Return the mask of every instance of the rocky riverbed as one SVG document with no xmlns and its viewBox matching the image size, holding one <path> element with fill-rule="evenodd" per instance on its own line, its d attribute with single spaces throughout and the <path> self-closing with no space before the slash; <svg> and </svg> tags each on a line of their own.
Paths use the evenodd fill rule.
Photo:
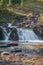
<svg viewBox="0 0 43 65">
<path fill-rule="evenodd" d="M 7 40 L 7 43 L 5 43 L 6 44 L 4 47 L 2 43 L 0 43 L 0 65 L 43 65 L 43 42 L 40 42 L 40 45 L 39 42 L 36 41 L 35 42 L 34 41 L 30 43 L 30 42 L 28 42 L 28 46 L 26 42 L 23 43 L 24 45 L 22 45 L 22 43 L 20 43 L 17 41 L 17 43 L 18 45 L 16 46 L 16 49 L 14 45 L 16 42 L 14 43 L 12 40 L 14 40 L 15 37 L 17 38 L 15 35 L 15 34 L 17 35 L 16 31 L 15 31 L 15 28 L 13 28 L 13 30 L 11 29 L 10 30 L 12 30 L 11 34 L 12 33 L 10 37 L 11 41 L 10 41 L 11 43 L 10 43 L 11 45 L 10 46 L 8 40 Z M 34 28 L 35 30 L 34 30 L 35 33 L 40 37 L 40 36 L 43 35 L 43 30 L 42 29 L 43 29 L 43 27 L 40 28 L 40 26 L 38 28 L 36 27 L 36 28 Z M 41 30 L 41 35 L 39 35 L 36 33 L 36 31 L 40 34 L 40 32 L 39 31 Z M 2 30 L 2 28 L 0 27 L 0 31 L 4 32 Z M 4 29 L 5 32 L 4 33 L 6 33 L 6 31 L 5 31 L 8 28 Z M 5 52 L 5 55 L 1 53 Z M 1 38 L 1 36 L 0 37 L 1 38 L 1 41 L 3 37 Z M 27 38 L 25 38 L 25 41 Z M 30 35 L 30 37 L 32 36 Z M 8 33 L 6 34 L 7 35 Z M 12 35 L 12 34 L 14 34 Z M 28 36 L 28 35 L 26 34 Z M 34 44 L 36 44 L 34 45 Z M 7 26 L 8 27 L 8 26 Z M 21 30 L 20 30 L 21 31 Z M 27 30 L 28 31 L 28 30 Z M 14 32 L 13 32 L 14 31 Z M 31 31 L 32 32 L 32 31 Z M 15 33 L 14 32 L 15 32 Z M 1 33 L 0 34 L 1 34 Z M 13 37 L 14 36 L 14 37 Z M 24 36 L 23 36 L 24 37 Z M 26 37 L 26 36 L 25 37 Z M 32 38 L 33 39 L 33 38 Z M 18 39 L 17 39 L 18 40 Z M 34 42 L 34 43 L 33 42 Z M 35 42 L 36 42 L 36 43 Z M 7 53 L 6 53 L 7 52 Z"/>
<path fill-rule="evenodd" d="M 19 54 L 19 51 L 18 53 L 16 52 L 15 54 L 14 50 L 11 54 L 11 52 L 7 52 L 10 54 L 4 55 L 2 56 L 0 53 L 0 65 L 43 65 L 43 45 L 36 45 L 34 46 L 30 45 L 27 47 L 28 46 L 22 47 L 19 46 L 18 48 L 21 48 L 21 50 L 25 49 L 26 50 L 23 52 L 22 50 Z M 29 51 L 27 52 L 29 53 L 25 52 L 25 51 Z M 15 47 L 14 46 L 14 48 L 15 48 Z M 6 52 L 6 51 L 5 50 L 5 52 Z M 34 53 L 35 53 L 35 54 L 34 55 Z"/>
</svg>

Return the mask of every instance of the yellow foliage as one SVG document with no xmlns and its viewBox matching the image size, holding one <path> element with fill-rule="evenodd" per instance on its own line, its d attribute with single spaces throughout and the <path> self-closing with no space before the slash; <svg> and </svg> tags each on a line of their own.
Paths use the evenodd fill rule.
<svg viewBox="0 0 43 65">
<path fill-rule="evenodd" d="M 42 23 L 43 20 L 43 13 L 41 13 L 39 18 Z"/>
<path fill-rule="evenodd" d="M 43 0 L 37 0 L 42 2 L 43 2 Z"/>
</svg>

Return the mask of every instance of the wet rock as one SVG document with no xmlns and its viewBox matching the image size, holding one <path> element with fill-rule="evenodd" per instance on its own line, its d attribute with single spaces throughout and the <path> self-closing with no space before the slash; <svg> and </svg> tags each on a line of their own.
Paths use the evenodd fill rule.
<svg viewBox="0 0 43 65">
<path fill-rule="evenodd" d="M 9 26 L 8 25 L 8 23 L 0 21 L 0 26 L 5 27 Z"/>
<path fill-rule="evenodd" d="M 33 56 L 37 54 L 36 51 L 37 50 L 27 49 L 22 50 L 27 54 L 29 55 L 29 57 Z"/>
<path fill-rule="evenodd" d="M 4 40 L 5 38 L 4 32 L 2 28 L 0 26 L 0 40 Z"/>
<path fill-rule="evenodd" d="M 16 28 L 13 28 L 10 35 L 9 40 L 16 41 L 20 40 L 19 39 Z"/>
<path fill-rule="evenodd" d="M 38 25 L 33 28 L 34 32 L 38 35 L 39 39 L 42 39 L 43 41 L 43 25 Z"/>
<path fill-rule="evenodd" d="M 40 54 L 38 55 L 43 55 L 43 48 L 39 48 L 37 49 L 33 50 L 35 49 L 22 49 L 24 53 L 28 54 L 30 58 L 30 54 L 32 56 L 36 55 Z"/>
<path fill-rule="evenodd" d="M 13 24 L 12 22 L 12 26 L 20 26 L 21 28 L 20 23 L 26 22 L 28 19 L 29 18 L 22 16 L 24 17 L 19 17 L 18 19 L 14 19 Z"/>
<path fill-rule="evenodd" d="M 0 26 L 1 26 L 6 29 L 7 33 L 9 31 L 8 27 L 8 23 L 6 22 L 4 22 L 0 21 Z"/>
<path fill-rule="evenodd" d="M 19 20 L 15 19 L 12 24 L 12 26 L 17 25 Z"/>
<path fill-rule="evenodd" d="M 37 48 L 37 54 L 42 54 L 43 56 L 43 48 L 39 48 L 38 50 Z"/>
<path fill-rule="evenodd" d="M 22 51 L 22 50 L 18 48 L 11 51 L 13 54 L 13 52 L 17 53 L 21 53 Z"/>
</svg>

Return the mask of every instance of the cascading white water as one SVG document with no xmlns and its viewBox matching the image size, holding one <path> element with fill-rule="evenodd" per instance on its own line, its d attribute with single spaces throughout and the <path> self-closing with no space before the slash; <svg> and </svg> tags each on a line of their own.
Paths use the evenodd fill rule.
<svg viewBox="0 0 43 65">
<path fill-rule="evenodd" d="M 30 29 L 18 28 L 17 31 L 18 31 L 19 41 L 25 41 L 34 40 L 38 40 L 38 39 L 37 35 L 33 32 L 34 31 Z"/>
<path fill-rule="evenodd" d="M 5 36 L 5 40 L 3 40 L 7 42 L 9 39 L 9 37 L 11 32 L 11 30 L 8 34 L 5 28 L 3 28 L 4 36 Z"/>
<path fill-rule="evenodd" d="M 17 32 L 19 37 L 19 41 L 25 41 L 23 42 L 31 40 L 33 41 L 34 40 L 39 40 L 37 36 L 33 31 L 34 30 L 22 28 L 17 28 Z M 8 34 L 5 28 L 3 28 L 3 30 L 5 37 L 5 41 L 8 41 L 9 39 L 9 37 L 11 33 L 11 30 Z M 14 31 L 14 33 L 15 33 L 15 32 Z"/>
<path fill-rule="evenodd" d="M 8 41 L 9 39 L 10 33 L 12 32 L 8 33 L 9 34 L 5 35 L 5 41 Z"/>
</svg>

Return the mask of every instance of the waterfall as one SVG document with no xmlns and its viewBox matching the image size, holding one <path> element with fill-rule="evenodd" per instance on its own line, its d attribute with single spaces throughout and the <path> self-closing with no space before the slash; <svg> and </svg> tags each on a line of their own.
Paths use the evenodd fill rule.
<svg viewBox="0 0 43 65">
<path fill-rule="evenodd" d="M 9 38 L 11 31 L 8 33 L 6 29 L 7 28 L 1 27 L 0 28 L 0 40 L 3 41 L 1 40 L 6 41 L 10 40 L 9 39 Z"/>
<path fill-rule="evenodd" d="M 9 37 L 11 33 L 11 30 L 9 30 L 9 27 L 11 27 L 11 23 L 8 23 L 7 31 L 5 27 L 4 26 L 3 30 L 5 37 L 5 41 L 8 42 L 9 41 Z"/>
<path fill-rule="evenodd" d="M 17 29 L 15 29 L 13 31 L 12 30 L 9 32 L 7 32 L 5 28 L 1 28 L 0 30 L 2 29 L 4 31 L 1 33 L 1 31 L 0 31 L 0 35 L 2 34 L 5 39 L 1 39 L 1 35 L 0 38 L 1 40 L 5 40 L 5 41 L 8 41 L 8 40 L 13 40 L 13 41 L 21 41 L 21 42 L 24 41 L 25 42 L 26 41 L 32 40 L 33 41 L 33 40 L 39 40 L 36 34 L 34 33 L 33 30 L 30 29 L 25 29 L 25 28 L 17 28 Z M 10 39 L 9 38 L 10 38 Z"/>
<path fill-rule="evenodd" d="M 34 40 L 38 40 L 38 39 L 37 35 L 33 32 L 34 31 L 30 29 L 18 28 L 17 28 L 19 39 L 19 41 L 25 41 Z"/>
<path fill-rule="evenodd" d="M 5 41 L 8 41 L 9 39 L 9 37 L 11 33 L 11 32 L 12 31 L 8 32 L 4 29 L 5 37 Z"/>
<path fill-rule="evenodd" d="M 0 40 L 5 40 L 5 35 L 4 34 L 3 29 L 4 28 L 0 27 Z"/>
<path fill-rule="evenodd" d="M 11 32 L 10 32 L 6 35 L 5 36 L 5 41 L 8 41 L 9 39 L 9 37 Z"/>
</svg>

